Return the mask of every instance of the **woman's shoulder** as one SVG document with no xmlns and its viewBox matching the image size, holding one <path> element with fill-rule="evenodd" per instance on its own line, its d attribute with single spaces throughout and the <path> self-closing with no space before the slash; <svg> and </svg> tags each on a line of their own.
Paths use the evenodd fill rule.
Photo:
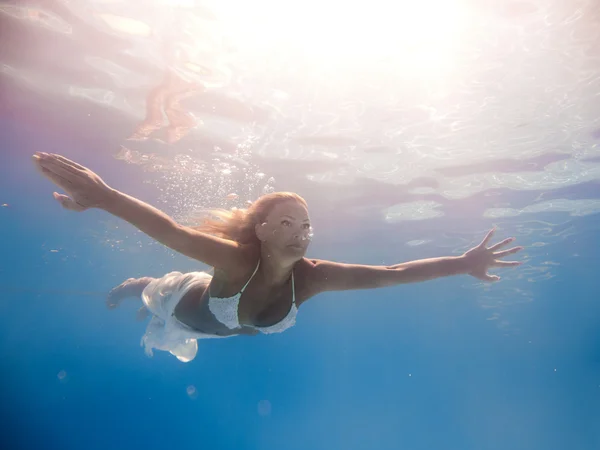
<svg viewBox="0 0 600 450">
<path fill-rule="evenodd" d="M 301 299 L 299 303 L 301 303 L 311 297 L 321 292 L 320 283 L 321 277 L 322 279 L 321 271 L 323 264 L 327 264 L 329 261 L 308 258 L 304 257 L 295 264 L 294 273 L 296 284 L 296 295 Z"/>
<path fill-rule="evenodd" d="M 304 257 L 299 261 L 295 267 L 295 269 L 304 273 L 308 275 L 315 275 L 321 270 L 328 265 L 333 265 L 338 264 L 332 261 L 316 259 L 308 258 Z"/>
<path fill-rule="evenodd" d="M 215 267 L 215 273 L 218 271 L 223 278 L 234 280 L 238 278 L 244 278 L 246 274 L 254 270 L 260 258 L 260 249 L 258 246 L 250 244 L 243 244 L 239 246 L 240 250 L 238 258 L 233 268 L 230 268 L 226 271 L 221 269 L 217 270 Z"/>
<path fill-rule="evenodd" d="M 315 264 L 317 260 L 311 259 L 304 257 L 301 259 L 295 264 L 294 269 L 295 273 L 309 274 L 314 268 Z"/>
</svg>

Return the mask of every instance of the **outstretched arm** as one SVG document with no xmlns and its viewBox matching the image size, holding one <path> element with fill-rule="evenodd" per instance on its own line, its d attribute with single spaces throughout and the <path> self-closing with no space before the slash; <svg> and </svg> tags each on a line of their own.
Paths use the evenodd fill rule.
<svg viewBox="0 0 600 450">
<path fill-rule="evenodd" d="M 89 169 L 59 155 L 37 152 L 33 158 L 36 168 L 47 178 L 65 191 L 67 195 L 54 192 L 54 197 L 64 208 L 74 211 L 83 211 L 90 208 L 99 208 L 127 221 L 152 238 L 178 252 L 217 268 L 227 271 L 235 271 L 245 254 L 244 248 L 235 242 L 209 235 L 181 225 L 163 212 L 142 201 L 111 188 L 96 174 Z"/>
<path fill-rule="evenodd" d="M 400 284 L 426 281 L 441 277 L 467 273 L 467 267 L 464 260 L 460 257 L 443 257 L 437 258 L 418 260 L 390 266 L 379 266 L 337 263 L 338 262 L 314 260 L 315 278 L 319 292 L 328 291 L 364 289 L 369 289 L 392 286 Z"/>
<path fill-rule="evenodd" d="M 522 263 L 515 261 L 502 261 L 498 259 L 517 252 L 523 247 L 515 247 L 511 249 L 502 251 L 495 251 L 500 247 L 512 242 L 513 238 L 506 239 L 499 243 L 487 248 L 486 245 L 495 231 L 491 230 L 480 245 L 457 257 L 446 257 L 418 260 L 390 266 L 377 266 L 346 264 L 329 261 L 313 260 L 314 282 L 317 292 L 340 290 L 368 289 L 391 286 L 399 284 L 426 281 L 441 277 L 463 274 L 469 274 L 485 281 L 497 281 L 500 277 L 486 273 L 489 269 L 495 267 L 508 267 L 517 266 Z"/>
<path fill-rule="evenodd" d="M 140 200 L 113 189 L 103 204 L 100 208 L 130 223 L 149 236 L 168 247 L 184 255 L 201 261 L 211 266 L 228 271 L 239 263 L 242 258 L 242 252 L 241 247 L 238 243 L 206 234 L 191 228 L 179 224 L 168 215 L 156 208 Z"/>
</svg>

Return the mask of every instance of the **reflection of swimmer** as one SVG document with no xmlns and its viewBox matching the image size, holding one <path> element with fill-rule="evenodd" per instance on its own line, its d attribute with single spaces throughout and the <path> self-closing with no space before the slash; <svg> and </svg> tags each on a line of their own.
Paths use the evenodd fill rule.
<svg viewBox="0 0 600 450">
<path fill-rule="evenodd" d="M 175 71 L 168 70 L 161 84 L 150 91 L 146 99 L 146 117 L 136 128 L 130 140 L 146 140 L 156 131 L 162 128 L 164 123 L 163 110 L 168 122 L 166 129 L 166 142 L 171 144 L 178 141 L 197 125 L 197 119 L 189 112 L 184 110 L 181 105 L 181 100 L 204 90 L 203 86 L 196 82 L 183 80 Z"/>
<path fill-rule="evenodd" d="M 208 220 L 198 229 L 180 225 L 164 213 L 141 201 L 110 188 L 96 173 L 61 156 L 37 153 L 33 160 L 41 173 L 64 190 L 68 195 L 54 193 L 54 197 L 67 209 L 81 211 L 91 208 L 100 208 L 127 221 L 151 237 L 176 251 L 215 267 L 214 277 L 204 272 L 181 273 L 172 272 L 160 278 L 130 279 L 111 291 L 107 303 L 114 307 L 127 296 L 140 296 L 152 317 L 142 341 L 149 355 L 154 348 L 169 351 L 183 361 L 189 361 L 196 356 L 198 339 L 224 337 L 243 334 L 279 333 L 294 325 L 298 307 L 311 297 L 326 291 L 368 289 L 429 280 L 450 275 L 468 274 L 484 281 L 497 281 L 499 277 L 487 273 L 490 268 L 518 266 L 520 262 L 499 260 L 505 256 L 519 252 L 520 247 L 499 251 L 500 247 L 512 242 L 512 237 L 487 248 L 493 229 L 478 246 L 457 257 L 444 257 L 420 260 L 389 266 L 375 266 L 339 263 L 325 260 L 307 259 L 305 255 L 311 236 L 311 228 L 306 202 L 295 193 L 272 193 L 259 198 L 246 210 L 221 211 L 214 214 L 221 220 Z"/>
<path fill-rule="evenodd" d="M 146 98 L 146 116 L 142 123 L 137 126 L 129 140 L 146 140 L 156 131 L 163 128 L 163 111 L 168 121 L 165 141 L 170 144 L 177 142 L 198 124 L 198 120 L 181 106 L 181 101 L 188 97 L 205 91 L 205 83 L 214 84 L 214 70 L 204 65 L 206 63 L 209 67 L 211 59 L 206 50 L 215 51 L 215 44 L 205 32 L 211 28 L 205 21 L 206 11 L 202 12 L 194 5 L 190 8 L 180 5 L 176 8 L 170 8 L 168 13 L 173 15 L 168 27 L 168 32 L 162 36 L 162 43 L 167 68 L 161 83 L 149 92 Z"/>
</svg>

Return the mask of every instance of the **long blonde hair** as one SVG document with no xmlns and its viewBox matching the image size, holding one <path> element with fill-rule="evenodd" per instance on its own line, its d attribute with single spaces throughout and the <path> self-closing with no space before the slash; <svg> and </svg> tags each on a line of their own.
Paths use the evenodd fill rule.
<svg viewBox="0 0 600 450">
<path fill-rule="evenodd" d="M 248 209 L 241 209 L 225 210 L 221 209 L 211 210 L 208 217 L 204 219 L 203 224 L 194 228 L 200 231 L 226 239 L 232 240 L 241 244 L 260 244 L 255 232 L 255 226 L 264 222 L 269 214 L 275 206 L 281 203 L 289 201 L 296 201 L 307 207 L 307 203 L 302 197 L 295 193 L 291 192 L 276 192 L 262 196 L 252 203 Z"/>
</svg>

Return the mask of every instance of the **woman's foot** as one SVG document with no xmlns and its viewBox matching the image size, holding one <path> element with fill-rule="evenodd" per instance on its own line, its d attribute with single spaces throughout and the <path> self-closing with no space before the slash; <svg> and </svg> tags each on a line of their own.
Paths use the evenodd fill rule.
<svg viewBox="0 0 600 450">
<path fill-rule="evenodd" d="M 155 279 L 153 278 L 147 277 L 136 279 L 130 278 L 111 290 L 107 297 L 106 304 L 109 309 L 113 309 L 119 306 L 122 300 L 132 297 L 140 297 L 143 291 L 147 285 Z"/>
</svg>

